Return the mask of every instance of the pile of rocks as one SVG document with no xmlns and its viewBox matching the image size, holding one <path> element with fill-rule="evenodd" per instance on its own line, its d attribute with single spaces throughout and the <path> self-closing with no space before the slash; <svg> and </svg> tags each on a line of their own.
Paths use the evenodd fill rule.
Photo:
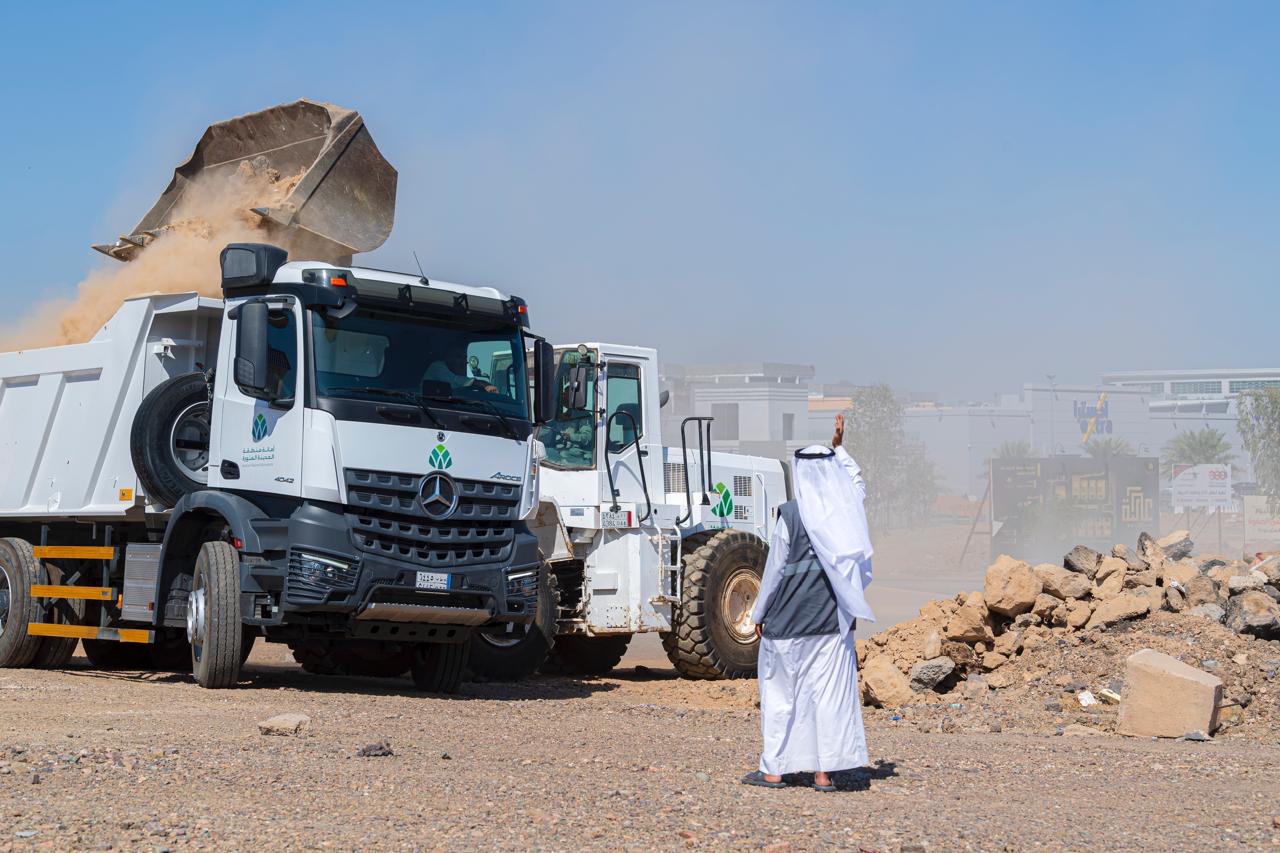
<svg viewBox="0 0 1280 853">
<path fill-rule="evenodd" d="M 857 644 L 864 702 L 891 708 L 919 702 L 950 692 L 979 676 L 993 687 L 1003 686 L 1000 670 L 1007 663 L 1065 635 L 1090 634 L 1161 611 L 1222 624 L 1237 633 L 1265 639 L 1280 639 L 1280 554 L 1254 564 L 1217 557 L 1192 557 L 1193 543 L 1185 530 L 1157 540 L 1143 533 L 1135 551 L 1117 544 L 1107 556 L 1080 545 L 1065 556 L 1062 565 L 1031 565 L 1003 555 L 987 569 L 983 590 L 925 604 L 918 618 L 898 625 Z"/>
</svg>

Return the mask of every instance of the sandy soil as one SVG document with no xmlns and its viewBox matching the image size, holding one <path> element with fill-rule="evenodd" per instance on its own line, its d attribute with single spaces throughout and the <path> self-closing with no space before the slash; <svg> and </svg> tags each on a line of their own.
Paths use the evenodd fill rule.
<svg viewBox="0 0 1280 853">
<path fill-rule="evenodd" d="M 258 644 L 239 690 L 204 692 L 185 675 L 90 672 L 79 658 L 64 672 L 0 670 L 0 849 L 210 849 L 673 848 L 912 849 L 1217 849 L 1280 844 L 1280 744 L 1223 739 L 1208 743 L 1142 741 L 1107 735 L 1074 737 L 1034 731 L 923 731 L 909 719 L 893 722 L 885 712 L 869 712 L 868 733 L 875 767 L 840 775 L 841 793 L 821 794 L 800 786 L 780 792 L 746 788 L 736 780 L 754 764 L 759 737 L 753 682 L 704 683 L 677 680 L 642 641 L 633 652 L 654 665 L 595 680 L 540 678 L 518 685 L 468 685 L 453 699 L 414 694 L 408 682 L 312 677 L 287 664 L 283 647 Z M 312 717 L 310 737 L 263 737 L 256 722 L 285 711 Z M 359 747 L 386 739 L 394 756 L 358 758 Z"/>
</svg>

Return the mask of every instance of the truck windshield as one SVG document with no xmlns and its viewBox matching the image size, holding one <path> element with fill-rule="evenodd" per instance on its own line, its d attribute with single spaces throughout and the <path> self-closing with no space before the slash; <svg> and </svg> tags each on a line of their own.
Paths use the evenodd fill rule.
<svg viewBox="0 0 1280 853">
<path fill-rule="evenodd" d="M 522 337 L 516 326 L 424 317 L 362 306 L 344 318 L 336 319 L 312 311 L 312 342 L 316 391 L 319 396 L 383 401 L 389 397 L 418 398 L 435 407 L 497 412 L 501 416 L 528 420 L 527 387 Z"/>
</svg>

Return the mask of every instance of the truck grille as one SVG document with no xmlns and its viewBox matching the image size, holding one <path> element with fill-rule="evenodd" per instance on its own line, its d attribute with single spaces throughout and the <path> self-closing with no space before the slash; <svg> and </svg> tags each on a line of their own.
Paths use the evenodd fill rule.
<svg viewBox="0 0 1280 853">
<path fill-rule="evenodd" d="M 438 523 L 425 517 L 418 500 L 424 476 L 348 469 L 345 473 L 348 493 L 349 519 L 354 544 L 362 551 L 414 563 L 431 569 L 448 569 L 502 562 L 510 558 L 519 511 L 520 486 L 455 479 L 459 492 L 459 503 L 454 515 Z"/>
</svg>

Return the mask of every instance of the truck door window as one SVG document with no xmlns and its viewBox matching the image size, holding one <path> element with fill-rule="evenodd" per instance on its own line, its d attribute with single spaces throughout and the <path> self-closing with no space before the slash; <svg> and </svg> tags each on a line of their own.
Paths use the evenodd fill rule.
<svg viewBox="0 0 1280 853">
<path fill-rule="evenodd" d="M 298 351 L 297 330 L 293 312 L 287 309 L 272 309 L 268 315 L 268 388 L 280 400 L 293 400 L 297 379 Z"/>
<path fill-rule="evenodd" d="M 607 398 L 607 420 L 610 424 L 608 438 L 610 452 L 619 452 L 638 440 L 643 428 L 643 415 L 641 405 L 640 370 L 638 365 L 613 362 L 607 366 L 606 392 Z M 626 413 L 616 418 L 612 416 L 618 412 Z"/>
<path fill-rule="evenodd" d="M 538 437 L 545 447 L 545 463 L 557 468 L 575 470 L 590 469 L 594 467 L 596 438 L 595 419 L 597 414 L 593 411 L 574 411 L 563 408 L 564 392 L 568 385 L 572 368 L 578 364 L 580 357 L 576 351 L 565 351 L 561 355 L 556 382 L 557 398 L 560 402 L 556 417 L 540 429 Z M 587 396 L 589 400 L 595 401 L 595 371 L 589 374 Z"/>
</svg>

